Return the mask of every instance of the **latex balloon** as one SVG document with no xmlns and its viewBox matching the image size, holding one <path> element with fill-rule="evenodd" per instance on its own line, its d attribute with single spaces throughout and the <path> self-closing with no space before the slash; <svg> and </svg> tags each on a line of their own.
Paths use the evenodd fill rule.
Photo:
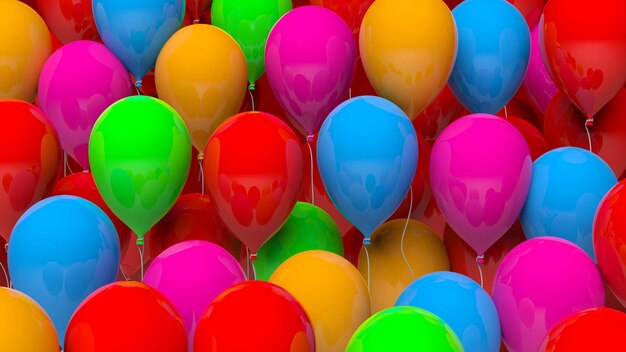
<svg viewBox="0 0 626 352">
<path fill-rule="evenodd" d="M 615 175 L 608 165 L 601 158 L 586 150 L 573 147 L 563 147 L 548 152 L 534 162 L 532 181 L 526 202 L 520 216 L 521 224 L 527 237 L 532 238 L 543 236 L 553 236 L 565 239 L 579 246 L 595 261 L 595 256 L 592 243 L 592 224 L 597 207 L 604 196 L 617 182 Z"/>
<path fill-rule="evenodd" d="M 449 82 L 450 87 L 457 98 L 472 113 L 485 113 L 494 114 L 504 106 L 514 95 L 522 83 L 528 64 L 530 52 L 530 36 L 528 27 L 519 11 L 509 3 L 503 0 L 466 0 L 452 11 L 459 35 L 458 53 Z"/>
<path fill-rule="evenodd" d="M 347 98 L 354 72 L 356 60 L 356 45 L 350 29 L 340 17 L 330 10 L 317 6 L 303 6 L 290 11 L 277 22 L 268 36 L 265 53 L 265 63 L 268 80 L 278 101 L 303 134 L 309 136 L 317 132 L 321 124 L 329 113 L 338 105 Z"/>
<path fill-rule="evenodd" d="M 513 99 L 507 103 L 505 107 L 499 111 L 496 115 L 502 118 L 507 119 L 510 117 L 517 117 L 527 121 L 540 130 L 544 129 L 543 128 L 543 124 L 544 116 L 539 112 L 535 111 L 532 107 L 523 96 L 523 94 L 519 93 L 525 90 L 520 89 Z"/>
<path fill-rule="evenodd" d="M 443 320 L 455 333 L 462 343 L 464 351 L 471 352 L 478 352 L 487 351 L 498 352 L 500 348 L 501 333 L 498 315 L 495 305 L 489 295 L 479 284 L 467 277 L 460 274 L 444 271 L 430 273 L 420 277 L 409 285 L 400 295 L 395 304 L 397 306 L 411 306 L 431 312 Z"/>
<path fill-rule="evenodd" d="M 453 271 L 464 275 L 479 283 L 491 296 L 493 285 L 493 280 L 497 269 L 505 256 L 515 247 L 527 239 L 518 220 L 512 227 L 497 241 L 485 252 L 482 264 L 476 262 L 476 252 L 455 233 L 450 227 L 446 227 L 444 237 L 444 241 L 449 258 L 451 271 Z"/>
<path fill-rule="evenodd" d="M 92 1 L 86 0 L 73 1 L 57 0 L 36 0 L 38 12 L 42 16 L 51 32 L 63 43 L 67 43 L 80 40 L 100 40 L 96 26 L 94 22 L 92 7 Z"/>
<path fill-rule="evenodd" d="M 620 151 L 626 150 L 626 120 L 621 117 L 626 115 L 626 88 L 623 88 L 608 104 L 597 113 L 592 126 L 586 126 L 590 133 L 591 145 L 591 150 L 609 164 L 619 179 L 626 177 L 626 155 Z M 586 118 L 574 105 L 570 103 L 566 96 L 559 92 L 555 96 L 548 108 L 545 119 L 544 132 L 548 144 L 551 149 L 564 146 L 572 146 L 589 149 L 589 137 L 585 128 Z"/>
<path fill-rule="evenodd" d="M 174 34 L 167 42 L 159 54 L 155 69 L 156 87 L 160 98 L 172 106 L 183 118 L 188 126 L 194 147 L 202 154 L 212 132 L 227 118 L 237 113 L 246 93 L 247 69 L 243 53 L 233 38 L 219 28 L 208 25 L 192 25 L 184 28 Z"/>
<path fill-rule="evenodd" d="M 0 35 L 3 39 L 0 43 L 0 83 L 0 99 L 14 98 L 30 102 L 37 96 L 37 84 L 42 66 L 51 53 L 51 38 L 45 23 L 38 13 L 27 5 L 18 1 L 0 1 Z"/>
<path fill-rule="evenodd" d="M 265 71 L 264 59 L 266 42 L 271 29 L 281 17 L 293 8 L 292 2 L 288 0 L 213 0 L 211 7 L 211 18 L 212 24 L 222 29 L 231 35 L 237 42 L 243 51 L 246 59 L 248 70 L 248 81 L 252 90 L 256 81 Z"/>
<path fill-rule="evenodd" d="M 529 62 L 527 71 L 523 81 L 523 87 L 535 108 L 545 115 L 549 104 L 552 98 L 559 90 L 554 83 L 548 72 L 541 55 L 541 44 L 539 41 L 539 24 L 532 29 L 530 35 L 531 41 Z"/>
<path fill-rule="evenodd" d="M 226 352 L 247 351 L 271 352 L 276 351 L 292 351 L 315 352 L 315 339 L 311 323 L 304 309 L 292 295 L 282 288 L 271 283 L 260 281 L 248 281 L 233 286 L 226 290 L 215 299 L 200 318 L 194 342 L 194 352 L 222 351 Z"/>
<path fill-rule="evenodd" d="M 318 351 L 344 351 L 350 338 L 359 326 L 363 322 L 370 316 L 370 301 L 367 285 L 357 269 L 344 259 L 336 254 L 325 251 L 314 250 L 300 253 L 288 259 L 275 270 L 269 281 L 284 288 L 288 292 L 301 304 L 311 321 L 315 335 L 315 346 Z"/>
<path fill-rule="evenodd" d="M 601 6 L 591 6 L 589 2 L 582 0 L 550 0 L 545 7 L 543 17 L 539 25 L 539 41 L 543 44 L 542 53 L 545 62 L 557 87 L 589 118 L 593 119 L 597 112 L 611 100 L 623 87 L 626 80 L 626 67 L 622 64 L 626 59 L 626 28 L 623 24 L 623 15 L 626 11 L 626 2 L 619 0 L 604 0 Z"/>
<path fill-rule="evenodd" d="M 118 100 L 133 95 L 134 91 L 127 72 L 122 63 L 102 44 L 90 41 L 78 41 L 63 46 L 48 58 L 42 70 L 39 82 L 39 105 L 49 118 L 58 134 L 62 148 L 73 158 L 79 162 L 84 171 L 89 169 L 88 150 L 89 137 L 96 120 L 105 109 Z"/>
<path fill-rule="evenodd" d="M 204 174 L 208 192 L 222 219 L 231 232 L 245 244 L 254 256 L 257 251 L 284 223 L 295 205 L 301 189 L 303 164 L 299 142 L 295 134 L 286 124 L 270 114 L 259 112 L 248 112 L 233 116 L 220 125 L 213 134 L 206 148 L 203 164 Z"/>
<path fill-rule="evenodd" d="M 510 3 L 514 5 L 517 9 L 524 17 L 527 23 L 529 28 L 533 28 L 538 21 L 542 13 L 543 8 L 546 0 L 506 0 Z"/>
<path fill-rule="evenodd" d="M 380 312 L 374 315 L 361 325 L 350 341 L 345 352 L 368 352 L 388 350 L 399 351 L 440 351 L 444 352 L 463 351 L 463 346 L 453 331 L 443 320 L 432 313 L 415 307 L 393 307 Z"/>
<path fill-rule="evenodd" d="M 512 250 L 502 261 L 495 275 L 492 295 L 500 318 L 503 339 L 507 348 L 511 351 L 528 352 L 537 351 L 544 336 L 552 326 L 567 315 L 588 308 L 604 306 L 604 289 L 600 274 L 590 257 L 580 248 L 568 241 L 553 237 L 540 237 L 525 241 Z"/>
<path fill-rule="evenodd" d="M 106 203 L 121 220 L 138 235 L 138 244 L 142 244 L 145 233 L 166 214 L 180 194 L 189 170 L 191 147 L 188 131 L 183 121 L 175 110 L 163 102 L 155 98 L 143 96 L 133 96 L 118 101 L 105 110 L 95 124 L 89 143 L 89 160 L 97 187 Z"/>
<path fill-rule="evenodd" d="M 22 351 L 55 352 L 59 352 L 59 345 L 56 332 L 52 322 L 44 310 L 32 299 L 19 291 L 4 287 L 0 287 L 0 309 L 3 313 L 0 317 L 0 338 L 3 350 L 8 351 Z"/>
<path fill-rule="evenodd" d="M 147 270 L 144 277 L 143 282 L 161 292 L 176 308 L 184 322 L 190 344 L 193 343 L 194 332 L 201 316 L 210 303 L 223 291 L 233 285 L 246 280 L 244 273 L 237 260 L 227 251 L 215 244 L 206 241 L 192 240 L 178 243 L 167 249 L 154 259 Z"/>
<path fill-rule="evenodd" d="M 61 150 L 56 133 L 43 112 L 34 106 L 25 102 L 16 100 L 0 100 L 0 175 L 3 180 L 0 188 L 0 234 L 7 242 L 14 225 L 22 214 L 32 205 L 48 195 L 55 183 L 62 159 Z M 5 6 L 3 1 L 0 6 Z"/>
<path fill-rule="evenodd" d="M 343 244 L 341 235 L 336 225 L 330 216 L 319 207 L 303 202 L 298 202 L 281 229 L 260 248 L 257 255 L 257 259 L 253 262 L 255 270 L 256 279 L 267 281 L 278 266 L 294 255 L 309 250 L 325 250 L 343 256 Z"/>
<path fill-rule="evenodd" d="M 549 150 L 547 143 L 542 133 L 533 125 L 529 122 L 523 119 L 513 116 L 509 116 L 506 120 L 516 128 L 520 133 L 523 137 L 527 144 L 529 148 L 531 157 L 533 161 L 534 161 L 545 153 Z"/>
<path fill-rule="evenodd" d="M 47 198 L 37 203 L 24 213 L 14 228 L 9 243 L 8 259 L 10 272 L 14 288 L 28 295 L 37 301 L 51 317 L 58 334 L 59 344 L 63 346 L 63 341 L 70 318 L 77 306 L 94 290 L 115 280 L 120 261 L 120 245 L 115 228 L 104 212 L 94 204 L 82 198 L 63 195 Z"/>
<path fill-rule="evenodd" d="M 185 0 L 141 0 L 130 3 L 120 0 L 92 0 L 94 20 L 99 33 L 105 45 L 123 62 L 126 67 L 137 79 L 136 86 L 141 88 L 141 81 L 144 75 L 154 66 L 160 51 L 166 42 L 181 26 L 184 15 L 185 5 Z"/>
<path fill-rule="evenodd" d="M 148 248 L 152 258 L 156 257 L 168 248 L 180 242 L 192 240 L 202 240 L 211 242 L 225 249 L 237 259 L 241 251 L 241 242 L 228 231 L 222 222 L 217 211 L 206 194 L 193 193 L 191 194 L 182 194 L 170 210 L 150 231 L 151 238 Z"/>
<path fill-rule="evenodd" d="M 358 268 L 362 276 L 368 279 L 371 301 L 371 309 L 374 314 L 394 305 L 398 297 L 415 279 L 432 272 L 449 270 L 450 266 L 444 244 L 430 228 L 415 220 L 398 219 L 387 222 L 378 228 L 372 235 L 371 244 L 361 250 L 358 261 Z M 405 226 L 406 231 L 403 237 Z"/>
<path fill-rule="evenodd" d="M 626 210 L 626 181 L 622 180 L 609 191 L 601 201 L 597 208 L 593 226 L 593 248 L 597 258 L 598 266 L 612 291 L 623 305 L 626 304 L 626 254 L 623 249 L 626 242 L 626 219 L 623 215 L 623 211 Z"/>
<path fill-rule="evenodd" d="M 196 148 L 191 147 L 192 150 L 190 168 L 185 184 L 181 193 L 183 194 L 194 193 L 202 193 L 204 188 L 204 183 L 202 179 L 201 167 L 202 163 L 198 158 L 199 153 L 194 149 Z M 197 163 L 192 161 L 197 160 Z"/>
<path fill-rule="evenodd" d="M 317 143 L 317 162 L 324 185 L 333 202 L 346 218 L 362 232 L 367 243 L 373 231 L 385 221 L 398 208 L 408 191 L 416 169 L 418 154 L 417 137 L 410 121 L 398 106 L 382 98 L 370 96 L 362 96 L 348 100 L 337 107 L 325 120 L 320 130 Z"/>
<path fill-rule="evenodd" d="M 361 26 L 362 20 L 368 9 L 375 0 L 309 0 L 310 5 L 322 6 L 333 11 L 343 19 L 352 31 L 358 40 L 358 34 Z"/>
<path fill-rule="evenodd" d="M 622 333 L 626 327 L 626 314 L 612 309 L 604 308 L 593 308 L 586 310 L 571 314 L 552 327 L 544 339 L 539 351 L 554 352 L 559 352 L 583 350 L 622 350 L 626 349 L 626 341 L 624 341 Z"/>
<path fill-rule="evenodd" d="M 362 21 L 359 42 L 361 57 L 365 71 L 376 92 L 381 96 L 395 103 L 412 119 L 416 116 L 433 101 L 445 86 L 453 66 L 457 49 L 457 33 L 455 23 L 450 11 L 441 0 L 415 1 L 407 0 L 388 2 L 374 2 L 367 11 Z"/>
<path fill-rule="evenodd" d="M 158 351 L 187 352 L 187 339 L 183 323 L 174 306 L 158 291 L 142 283 L 131 281 L 113 283 L 103 287 L 88 297 L 78 308 L 72 317 L 66 335 L 65 352 L 94 352 L 117 351 L 121 352 L 144 351 Z"/>
<path fill-rule="evenodd" d="M 430 178 L 434 196 L 447 222 L 480 256 L 503 235 L 512 226 L 522 209 L 531 183 L 532 165 L 529 149 L 523 137 L 511 124 L 496 116 L 484 114 L 472 114 L 464 117 L 454 122 L 444 130 L 433 146 L 430 165 Z"/>
<path fill-rule="evenodd" d="M 424 137 L 427 142 L 432 145 L 443 130 L 452 122 L 469 113 L 456 98 L 446 83 L 444 88 L 434 100 L 413 120 L 413 125 L 417 132 Z"/>
</svg>

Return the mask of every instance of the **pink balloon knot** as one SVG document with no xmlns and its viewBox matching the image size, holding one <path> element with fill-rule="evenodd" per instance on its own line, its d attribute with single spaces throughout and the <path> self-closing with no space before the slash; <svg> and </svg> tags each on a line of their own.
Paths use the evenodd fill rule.
<svg viewBox="0 0 626 352">
<path fill-rule="evenodd" d="M 483 264 L 484 262 L 484 255 L 478 255 L 476 258 L 476 262 L 480 264 Z"/>
<path fill-rule="evenodd" d="M 309 134 L 307 137 L 307 142 L 312 142 L 314 138 L 314 135 L 313 134 Z"/>
</svg>

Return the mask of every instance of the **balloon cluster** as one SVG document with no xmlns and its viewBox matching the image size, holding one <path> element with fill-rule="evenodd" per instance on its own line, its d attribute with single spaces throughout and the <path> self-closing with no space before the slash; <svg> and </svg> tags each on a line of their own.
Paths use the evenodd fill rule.
<svg viewBox="0 0 626 352">
<path fill-rule="evenodd" d="M 0 285 L 0 332 L 0 350 L 14 351 L 388 351 L 514 351 L 625 350 L 626 307 L 626 153 L 626 25 L 625 0 L 376 0 L 42 0 L 32 1 L 0 0 L 0 211 Z"/>
</svg>

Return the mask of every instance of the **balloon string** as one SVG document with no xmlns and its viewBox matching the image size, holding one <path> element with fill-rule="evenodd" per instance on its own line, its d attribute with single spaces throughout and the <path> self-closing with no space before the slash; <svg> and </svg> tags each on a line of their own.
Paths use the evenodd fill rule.
<svg viewBox="0 0 626 352">
<path fill-rule="evenodd" d="M 141 277 L 141 282 L 143 282 L 144 274 L 144 245 L 142 244 L 137 243 L 137 249 L 139 250 L 140 260 L 140 266 L 141 274 L 140 279 Z"/>
<path fill-rule="evenodd" d="M 371 284 L 370 279 L 371 281 L 370 274 L 370 260 L 369 253 L 367 248 L 367 244 L 364 244 L 363 247 L 365 251 L 366 255 L 367 263 L 367 283 L 368 291 L 371 291 Z"/>
<path fill-rule="evenodd" d="M 4 274 L 6 282 L 6 287 L 10 287 L 10 283 L 8 275 L 6 270 L 1 261 L 0 263 L 0 267 L 2 270 Z"/>
<path fill-rule="evenodd" d="M 250 89 L 248 90 L 251 100 L 252 111 L 255 111 L 255 104 L 254 97 L 252 93 L 252 89 Z"/>
<path fill-rule="evenodd" d="M 476 257 L 476 264 L 479 272 L 480 278 L 480 286 L 483 287 L 484 285 L 482 267 L 481 269 L 481 264 L 482 264 L 484 259 L 484 255 L 480 255 Z"/>
<path fill-rule="evenodd" d="M 313 205 L 315 204 L 314 187 L 314 165 L 312 148 L 310 144 L 311 140 L 312 142 L 313 136 L 311 135 L 310 134 L 307 138 L 307 145 L 309 150 L 310 158 L 310 163 L 311 193 L 311 204 Z"/>
<path fill-rule="evenodd" d="M 199 172 L 198 181 L 202 182 L 201 183 L 201 194 L 204 195 L 205 191 L 205 181 L 203 171 L 203 161 L 204 155 L 203 153 L 199 153 L 197 159 L 198 157 L 199 168 Z"/>
<path fill-rule="evenodd" d="M 589 127 L 593 125 L 593 118 L 590 118 L 585 121 L 585 129 L 587 134 L 589 147 L 589 151 L 592 152 L 592 144 L 590 132 Z"/>
<path fill-rule="evenodd" d="M 64 150 L 63 155 L 63 176 L 66 177 L 67 175 L 68 161 L 67 154 Z"/>
<path fill-rule="evenodd" d="M 129 278 L 125 273 L 123 269 L 121 263 L 119 269 L 121 273 L 124 278 L 125 281 L 129 281 Z"/>
<path fill-rule="evenodd" d="M 508 113 L 506 103 L 504 107 L 505 116 L 505 120 L 508 120 Z"/>
<path fill-rule="evenodd" d="M 411 281 L 415 280 L 414 279 L 414 273 L 410 264 L 405 254 L 404 243 L 404 241 L 409 221 L 410 221 L 410 217 L 412 210 L 413 197 L 413 193 L 412 186 L 410 188 L 410 199 L 409 212 L 406 219 L 401 239 L 401 253 L 404 260 L 410 272 L 411 276 Z"/>
<path fill-rule="evenodd" d="M 249 281 L 250 275 L 250 261 L 251 259 L 249 249 L 246 245 L 246 276 L 248 279 Z"/>
<path fill-rule="evenodd" d="M 352 97 L 352 90 L 353 89 L 349 88 L 349 99 L 353 98 Z"/>
<path fill-rule="evenodd" d="M 142 95 L 141 89 L 143 85 L 142 84 L 142 80 L 138 80 L 135 82 L 135 86 L 137 93 L 138 96 Z"/>
</svg>

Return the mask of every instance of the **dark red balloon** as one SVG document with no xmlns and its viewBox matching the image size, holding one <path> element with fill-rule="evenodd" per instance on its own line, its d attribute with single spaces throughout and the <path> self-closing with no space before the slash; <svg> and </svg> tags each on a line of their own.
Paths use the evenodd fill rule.
<svg viewBox="0 0 626 352">
<path fill-rule="evenodd" d="M 494 277 L 498 266 L 504 257 L 516 246 L 521 243 L 526 239 L 519 221 L 516 221 L 509 231 L 495 243 L 485 252 L 483 264 L 481 266 L 483 277 L 483 288 L 491 295 Z M 452 271 L 465 275 L 480 283 L 480 272 L 477 265 L 476 259 L 477 253 L 456 234 L 451 228 L 447 226 L 444 235 L 444 242 L 447 248 L 450 265 Z"/>
<path fill-rule="evenodd" d="M 202 193 L 202 188 L 203 184 L 200 164 L 201 165 L 202 161 L 198 162 L 198 153 L 196 149 L 192 147 L 192 152 L 190 168 L 187 178 L 186 182 L 181 193 L 181 194 L 190 193 Z"/>
<path fill-rule="evenodd" d="M 310 352 L 315 351 L 315 339 L 312 326 L 306 313 L 299 303 L 286 291 L 280 287 L 271 283 L 262 281 L 248 281 L 237 284 L 226 290 L 212 302 L 200 318 L 194 337 L 194 352 L 228 352 L 251 351 L 264 352 L 287 351 Z"/>
<path fill-rule="evenodd" d="M 503 118 L 506 118 L 510 116 L 514 116 L 520 118 L 529 122 L 539 130 L 541 131 L 543 127 L 543 117 L 541 114 L 537 114 L 531 106 L 531 105 L 516 97 L 514 97 L 510 102 L 506 104 L 506 108 L 501 109 L 496 115 Z M 519 91 L 523 91 L 523 89 L 520 89 Z"/>
<path fill-rule="evenodd" d="M 67 43 L 79 40 L 90 40 L 101 41 L 94 21 L 91 0 L 36 0 L 38 11 L 43 18 L 51 32 L 63 43 Z"/>
<path fill-rule="evenodd" d="M 186 9 L 192 17 L 192 20 L 199 20 L 203 18 L 204 12 L 209 11 L 211 6 L 212 0 L 186 0 Z M 205 23 L 211 23 L 210 22 Z M 210 20 L 210 15 L 209 18 Z"/>
<path fill-rule="evenodd" d="M 515 6 L 518 10 L 525 18 L 529 28 L 533 28 L 539 19 L 542 13 L 546 0 L 506 0 Z"/>
<path fill-rule="evenodd" d="M 151 351 L 187 352 L 187 336 L 182 320 L 174 307 L 160 292 L 140 282 L 128 281 L 109 284 L 97 290 L 87 297 L 79 306 L 70 320 L 65 337 L 64 352 L 126 352 Z"/>
<path fill-rule="evenodd" d="M 301 191 L 303 174 L 303 161 L 300 143 L 297 136 L 285 123 L 275 116 L 261 112 L 247 112 L 230 117 L 218 127 L 209 140 L 204 153 L 203 170 L 208 194 L 228 229 L 247 246 L 253 254 L 281 227 L 293 209 Z"/>
<path fill-rule="evenodd" d="M 447 84 L 434 101 L 429 104 L 413 121 L 413 125 L 417 132 L 424 137 L 425 140 L 432 145 L 441 132 L 452 122 L 461 117 L 470 114 L 455 97 Z"/>
<path fill-rule="evenodd" d="M 612 309 L 600 307 L 581 311 L 570 315 L 563 319 L 549 330 L 539 350 L 539 351 L 544 352 L 599 351 L 626 351 L 626 339 L 624 339 L 624 331 L 626 331 L 626 314 Z"/>
<path fill-rule="evenodd" d="M 56 133 L 43 112 L 33 105 L 20 100 L 0 100 L 0 236 L 8 241 L 13 227 L 19 218 L 31 205 L 48 196 L 57 179 L 62 162 L 62 153 Z"/>
<path fill-rule="evenodd" d="M 343 235 L 342 239 L 344 247 L 344 258 L 352 263 L 356 267 L 358 268 L 358 261 L 361 249 L 363 245 L 363 239 L 364 237 L 360 231 L 355 227 L 351 227 L 347 233 Z"/>
<path fill-rule="evenodd" d="M 617 96 L 597 113 L 592 126 L 588 126 L 591 136 L 592 151 L 609 164 L 619 179 L 626 178 L 626 89 L 621 89 Z M 544 127 L 544 133 L 548 146 L 552 149 L 563 146 L 574 146 L 589 149 L 588 137 L 585 128 L 586 116 L 570 103 L 564 94 L 557 92 L 547 109 Z"/>
<path fill-rule="evenodd" d="M 509 116 L 507 120 L 510 123 L 521 133 L 529 147 L 531 156 L 533 161 L 535 160 L 549 150 L 547 143 L 542 133 L 534 126 L 529 122 L 523 119 L 512 116 Z"/>
</svg>

